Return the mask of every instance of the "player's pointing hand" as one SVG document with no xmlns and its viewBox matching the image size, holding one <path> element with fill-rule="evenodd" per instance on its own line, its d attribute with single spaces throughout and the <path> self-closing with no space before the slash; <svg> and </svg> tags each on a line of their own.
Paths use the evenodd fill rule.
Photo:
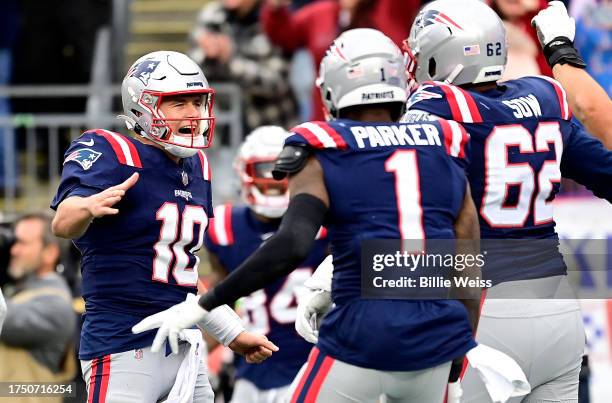
<svg viewBox="0 0 612 403">
<path fill-rule="evenodd" d="M 125 194 L 125 192 L 135 185 L 139 178 L 139 174 L 134 172 L 130 177 L 120 184 L 110 187 L 103 191 L 87 198 L 87 208 L 91 215 L 96 218 L 108 215 L 113 215 L 118 214 L 119 210 L 116 208 L 112 208 L 115 204 L 119 202 Z"/>
</svg>

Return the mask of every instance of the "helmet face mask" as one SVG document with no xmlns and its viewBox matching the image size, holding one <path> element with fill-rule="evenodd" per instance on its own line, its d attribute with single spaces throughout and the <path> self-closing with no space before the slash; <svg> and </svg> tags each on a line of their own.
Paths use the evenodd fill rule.
<svg viewBox="0 0 612 403">
<path fill-rule="evenodd" d="M 317 82 L 326 111 L 326 115 L 329 119 L 338 118 L 341 109 L 353 106 L 388 103 L 398 103 L 403 105 L 407 99 L 405 67 L 405 60 L 399 48 L 387 37 L 379 31 L 365 28 L 347 30 L 337 38 L 330 47 L 321 62 Z"/>
<path fill-rule="evenodd" d="M 140 102 L 142 106 L 150 110 L 152 118 L 151 128 L 149 134 L 154 137 L 161 143 L 182 145 L 184 147 L 197 149 L 208 148 L 211 144 L 214 131 L 215 119 L 212 113 L 212 107 L 214 103 L 214 91 L 211 89 L 205 92 L 198 90 L 193 92 L 187 91 L 175 93 L 161 93 L 149 91 L 143 91 Z M 162 104 L 170 98 L 183 96 L 189 98 L 195 95 L 200 97 L 199 117 L 182 117 L 176 118 L 166 116 L 162 110 Z M 176 130 L 172 129 L 180 123 L 189 123 L 181 126 Z"/>
<path fill-rule="evenodd" d="M 426 5 L 416 17 L 404 48 L 407 58 L 416 62 L 409 72 L 419 84 L 429 81 L 443 81 L 454 85 L 477 84 L 497 81 L 501 78 L 507 61 L 507 48 L 505 28 L 501 20 L 493 10 L 480 0 L 436 0 Z"/>
<path fill-rule="evenodd" d="M 137 60 L 131 67 L 122 83 L 122 98 L 125 115 L 119 116 L 125 120 L 128 128 L 163 147 L 168 152 L 180 158 L 185 158 L 195 154 L 198 149 L 205 149 L 211 145 L 215 124 L 215 117 L 213 113 L 215 91 L 208 86 L 208 82 L 199 66 L 185 55 L 177 52 L 161 51 L 148 54 Z M 196 105 L 198 110 L 189 112 L 163 112 L 165 103 L 174 99 L 183 99 Z M 200 96 L 199 100 L 193 99 Z"/>
<path fill-rule="evenodd" d="M 410 48 L 408 40 L 404 40 L 402 44 L 402 50 L 405 56 L 406 72 L 408 84 L 408 92 L 411 93 L 418 88 L 419 85 L 416 78 L 417 61 L 416 57 Z"/>
<path fill-rule="evenodd" d="M 277 126 L 263 126 L 256 129 L 246 137 L 238 152 L 234 165 L 240 180 L 242 200 L 256 213 L 267 218 L 280 218 L 286 210 L 289 202 L 288 181 L 285 177 L 281 182 L 273 179 L 272 172 L 277 156 L 282 150 L 285 138 L 290 134 L 282 128 Z"/>
</svg>

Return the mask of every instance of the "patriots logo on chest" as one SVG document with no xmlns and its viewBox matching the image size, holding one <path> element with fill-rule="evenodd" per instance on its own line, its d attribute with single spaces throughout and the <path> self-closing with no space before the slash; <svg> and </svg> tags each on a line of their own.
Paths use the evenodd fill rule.
<svg viewBox="0 0 612 403">
<path fill-rule="evenodd" d="M 85 170 L 90 169 L 93 164 L 98 160 L 102 153 L 88 148 L 82 148 L 74 151 L 68 155 L 64 161 L 64 165 L 69 162 L 73 161 L 79 164 Z"/>
</svg>

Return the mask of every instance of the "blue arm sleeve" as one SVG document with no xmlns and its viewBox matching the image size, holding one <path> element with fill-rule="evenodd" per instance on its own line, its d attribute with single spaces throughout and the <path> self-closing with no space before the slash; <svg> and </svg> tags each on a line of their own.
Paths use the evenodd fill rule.
<svg viewBox="0 0 612 403">
<path fill-rule="evenodd" d="M 612 152 L 607 150 L 602 143 L 582 130 L 577 125 L 571 124 L 572 128 L 563 152 L 561 163 L 561 170 L 562 176 L 573 180 L 585 186 L 597 196 L 612 202 Z"/>
</svg>

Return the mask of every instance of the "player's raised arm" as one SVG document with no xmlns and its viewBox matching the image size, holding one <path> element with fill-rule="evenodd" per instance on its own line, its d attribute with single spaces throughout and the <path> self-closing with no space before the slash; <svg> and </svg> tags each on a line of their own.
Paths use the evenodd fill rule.
<svg viewBox="0 0 612 403">
<path fill-rule="evenodd" d="M 548 7 L 540 12 L 532 21 L 549 64 L 553 70 L 553 75 L 562 85 L 567 93 L 568 101 L 575 115 L 585 126 L 587 130 L 598 138 L 608 149 L 612 149 L 612 101 L 604 89 L 583 69 L 587 66 L 573 45 L 575 33 L 575 21 L 568 14 L 564 4 L 560 1 L 551 1 Z"/>
<path fill-rule="evenodd" d="M 120 184 L 112 186 L 101 192 L 87 197 L 76 196 L 72 196 L 65 199 L 58 205 L 57 212 L 52 223 L 52 229 L 54 234 L 59 237 L 72 239 L 78 237 L 84 233 L 93 219 L 105 216 L 118 214 L 119 210 L 112 207 L 120 201 L 127 191 L 138 181 L 139 173 L 134 173 L 130 177 Z"/>
<path fill-rule="evenodd" d="M 561 159 L 560 170 L 563 177 L 571 179 L 585 186 L 590 190 L 598 197 L 607 200 L 612 204 L 612 151 L 606 149 L 602 144 L 576 125 L 572 123 L 572 132 L 566 142 Z"/>
</svg>

